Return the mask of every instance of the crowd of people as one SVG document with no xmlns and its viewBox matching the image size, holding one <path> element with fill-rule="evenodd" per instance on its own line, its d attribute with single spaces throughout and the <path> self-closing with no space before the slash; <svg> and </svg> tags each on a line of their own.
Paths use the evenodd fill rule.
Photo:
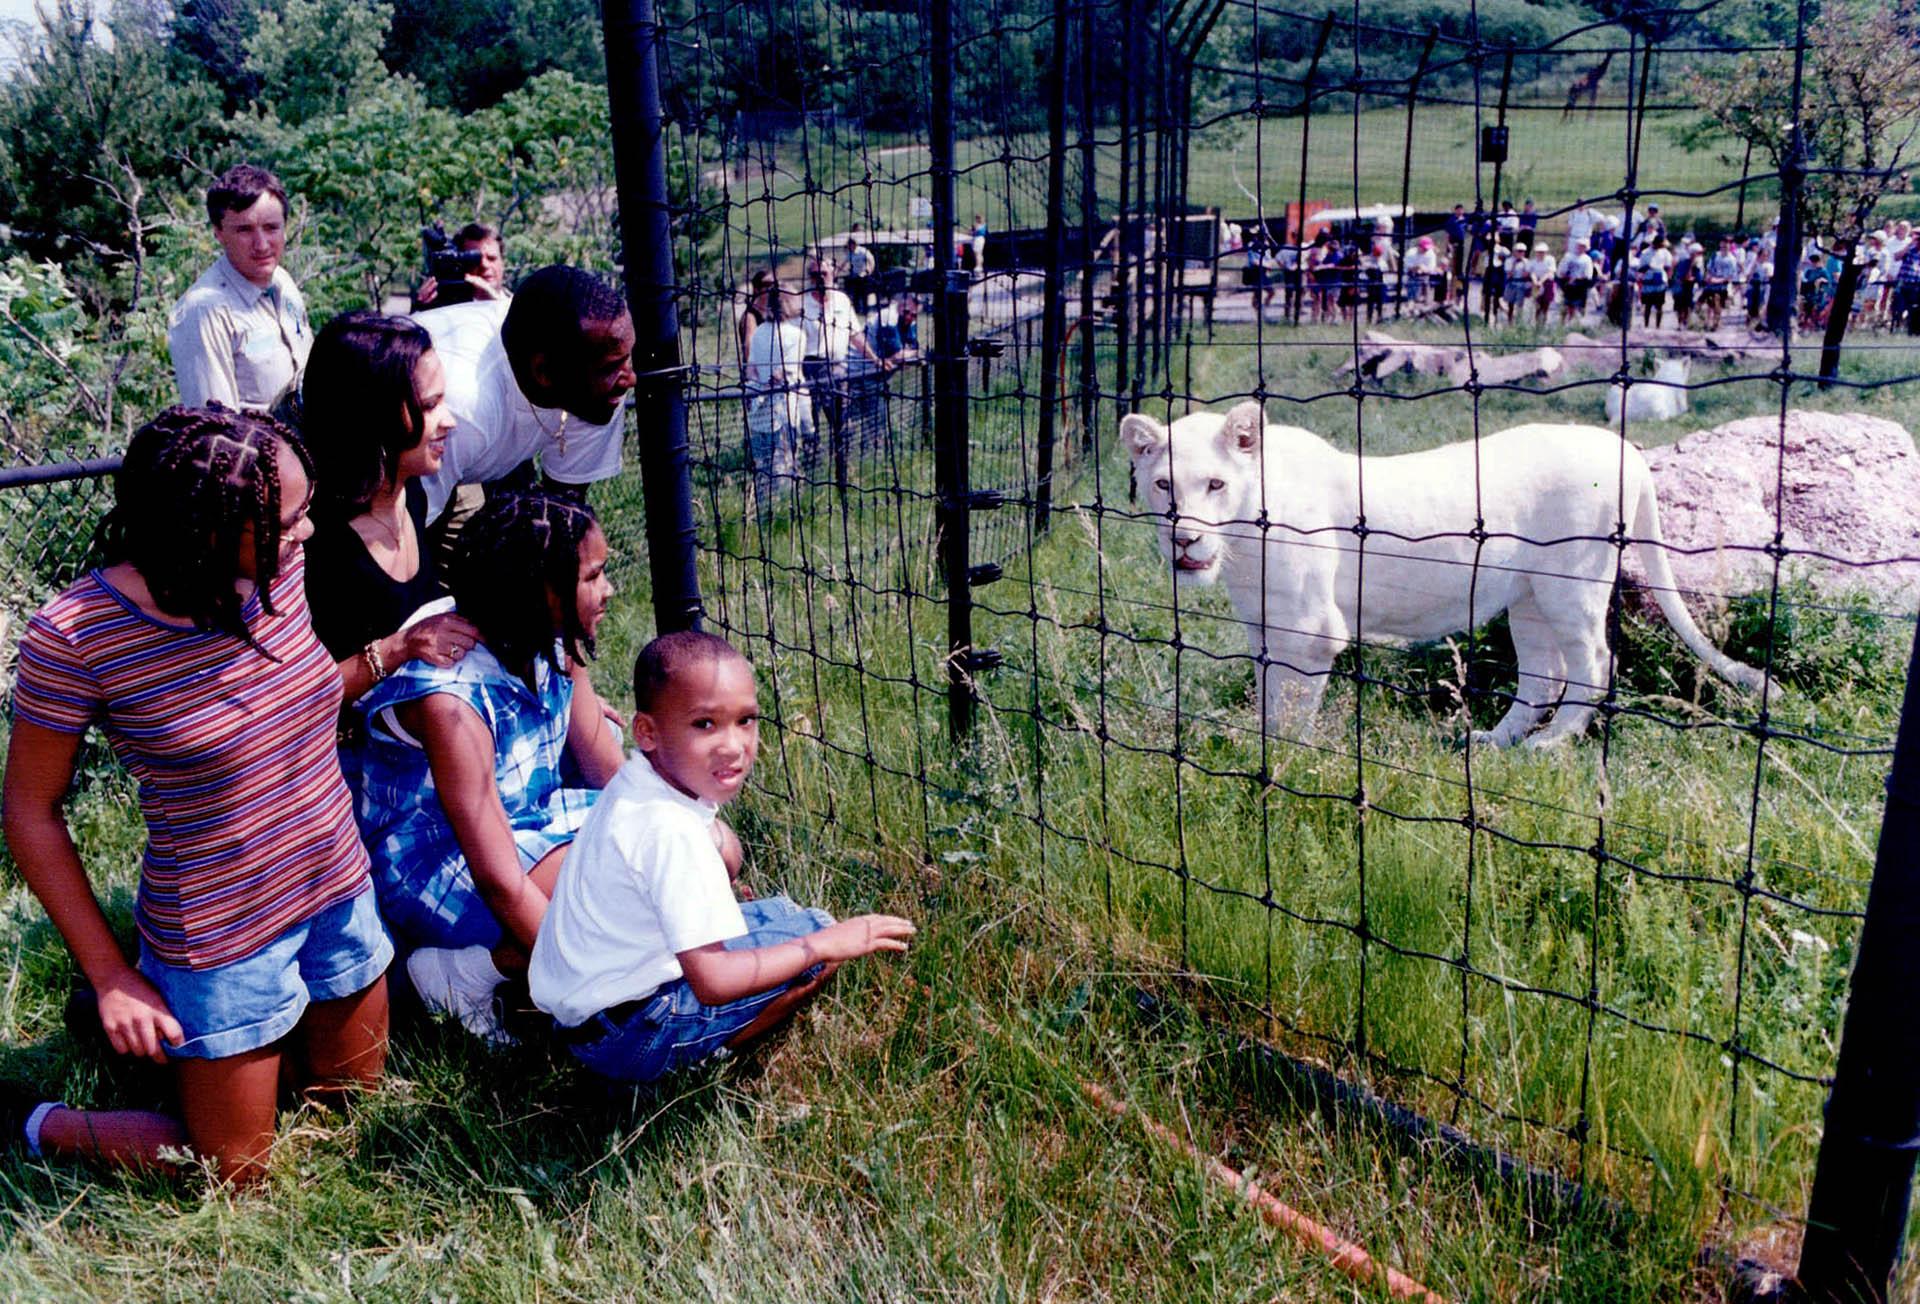
<svg viewBox="0 0 1920 1304">
<path fill-rule="evenodd" d="M 1614 323 L 1713 330 L 1735 320 L 1757 329 L 1765 315 L 1776 268 L 1777 217 L 1762 232 L 1698 236 L 1691 230 L 1672 236 L 1657 202 L 1637 214 L 1601 211 L 1579 200 L 1561 216 L 1565 233 L 1557 239 L 1543 232 L 1537 203 L 1529 197 L 1518 210 L 1510 200 L 1476 220 L 1457 203 L 1441 229 L 1402 244 L 1387 219 L 1353 237 L 1323 228 L 1305 243 L 1291 243 L 1285 226 L 1225 226 L 1225 258 L 1239 264 L 1258 316 L 1317 321 L 1377 321 L 1391 300 L 1416 311 L 1450 303 L 1474 307 L 1490 322 L 1576 323 L 1592 315 Z M 1850 310 L 1856 325 L 1920 332 L 1920 254 L 1911 223 L 1901 219 L 1867 234 L 1852 251 L 1861 288 Z M 1837 242 L 1812 239 L 1792 262 L 1798 325 L 1808 330 L 1826 327 L 1846 259 Z"/>
<path fill-rule="evenodd" d="M 312 333 L 303 300 L 283 266 L 288 195 L 273 174 L 242 164 L 210 188 L 206 208 L 222 254 L 176 307 L 169 338 L 181 399 L 133 434 L 97 537 L 101 563 L 35 614 L 21 639 L 3 792 L 8 847 L 87 980 L 71 1010 L 116 1052 L 171 1065 L 178 1113 L 71 1108 L 61 1101 L 0 1092 L 8 1140 L 32 1153 L 151 1167 L 177 1163 L 185 1146 L 236 1183 L 264 1175 L 284 1079 L 328 1104 L 382 1076 L 389 1024 L 388 973 L 396 958 L 419 1000 L 487 1040 L 509 1039 L 499 996 L 520 981 L 552 1036 L 594 1074 L 641 1083 L 743 1044 L 784 1020 L 847 959 L 906 946 L 910 922 L 877 914 L 843 922 L 738 884 L 744 853 L 718 809 L 741 792 L 756 756 L 758 711 L 752 667 L 723 639 L 694 631 L 658 637 L 636 659 L 630 716 L 600 697 L 588 673 L 611 594 L 608 545 L 584 489 L 618 471 L 635 333 L 621 294 L 583 270 L 545 266 L 507 293 L 496 231 L 462 232 L 497 255 L 474 272 L 470 300 L 403 317 L 348 311 Z M 137 953 L 124 953 L 95 891 L 65 808 L 85 733 L 97 725 L 135 780 L 147 837 L 135 903 Z"/>
<path fill-rule="evenodd" d="M 887 298 L 878 293 L 873 255 L 856 234 L 848 239 L 844 265 L 824 251 L 806 259 L 804 291 L 779 281 L 772 268 L 755 269 L 747 281 L 736 322 L 749 459 L 756 500 L 763 508 L 818 469 L 825 445 L 841 475 L 848 455 L 880 449 L 887 433 L 886 375 L 919 356 L 919 298 L 910 293 Z M 844 269 L 846 289 L 838 285 Z"/>
</svg>

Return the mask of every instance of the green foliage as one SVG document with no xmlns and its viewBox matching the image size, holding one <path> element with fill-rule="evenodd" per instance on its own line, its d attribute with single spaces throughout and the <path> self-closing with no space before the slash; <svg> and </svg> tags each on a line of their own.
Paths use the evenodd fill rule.
<svg viewBox="0 0 1920 1304">
<path fill-rule="evenodd" d="M 433 104 L 465 112 L 486 108 L 543 73 L 558 70 L 588 84 L 604 82 L 604 59 L 600 39 L 597 7 L 592 0 L 465 0 L 455 5 L 438 0 L 393 0 L 391 24 L 382 54 L 389 69 L 419 82 Z"/>
<path fill-rule="evenodd" d="M 340 113 L 387 80 L 379 55 L 392 16 L 391 6 L 379 0 L 285 0 L 283 7 L 262 9 L 246 42 L 245 71 L 256 79 L 263 106 L 288 123 L 299 125 L 320 116 Z"/>
<path fill-rule="evenodd" d="M 194 175 L 196 157 L 218 149 L 226 137 L 217 90 L 202 81 L 177 79 L 175 62 L 160 37 L 137 24 L 98 20 L 89 0 L 62 0 L 47 10 L 48 25 L 20 51 L 19 65 L 0 84 L 0 221 L 13 226 L 15 241 L 38 256 L 68 260 L 86 251 L 110 257 L 129 253 L 133 243 L 131 207 L 140 189 L 180 192 Z M 104 45 L 99 38 L 103 25 L 111 39 Z"/>
<path fill-rule="evenodd" d="M 256 28 L 262 6 L 259 0 L 181 0 L 175 11 L 170 34 L 174 51 L 185 66 L 180 75 L 184 81 L 198 75 L 208 78 L 220 90 L 226 111 L 238 112 L 255 98 L 259 90 L 258 78 L 246 69 L 246 47 Z"/>
<path fill-rule="evenodd" d="M 385 78 L 344 110 L 289 128 L 270 121 L 257 126 L 258 154 L 280 173 L 294 199 L 297 225 L 288 260 L 320 317 L 351 307 L 378 305 L 387 294 L 404 291 L 418 272 L 421 226 L 438 219 L 450 227 L 478 218 L 504 227 L 509 264 L 523 267 L 560 259 L 608 268 L 613 244 L 612 169 L 605 93 L 560 71 L 541 75 L 491 108 L 465 117 L 430 104 L 420 86 L 405 78 Z"/>
<path fill-rule="evenodd" d="M 1523 49 L 1547 47 L 1590 21 L 1575 4 L 1538 4 L 1525 0 L 1485 0 L 1471 7 L 1447 0 L 1403 0 L 1392 7 L 1391 30 L 1365 29 L 1359 54 L 1369 79 L 1387 83 L 1414 74 L 1426 32 L 1435 31 L 1451 42 L 1436 49 L 1434 70 L 1423 85 L 1436 91 L 1474 84 L 1476 66 L 1463 43 L 1477 34 L 1488 53 L 1476 69 L 1482 80 L 1499 78 L 1498 52 L 1509 44 Z M 1319 24 L 1292 16 L 1228 6 L 1216 27 L 1211 50 L 1213 61 L 1275 79 L 1268 93 L 1286 102 L 1296 98 L 1319 36 Z M 1346 75 L 1355 66 L 1354 36 L 1350 27 L 1337 27 L 1329 40 L 1320 67 L 1322 81 Z M 1199 86 L 1216 91 L 1212 105 L 1217 111 L 1245 101 L 1245 83 L 1203 79 Z"/>
<path fill-rule="evenodd" d="M 1912 0 L 1831 0 L 1808 29 L 1799 105 L 1799 137 L 1795 138 L 1794 50 L 1761 50 L 1687 72 L 1686 91 L 1706 110 L 1704 117 L 1678 134 L 1689 148 L 1726 150 L 1727 137 L 1750 144 L 1771 171 L 1793 163 L 1798 145 L 1811 172 L 1801 195 L 1809 232 L 1852 242 L 1864 231 L 1883 195 L 1908 189 L 1904 172 L 1920 129 L 1920 9 Z"/>
</svg>

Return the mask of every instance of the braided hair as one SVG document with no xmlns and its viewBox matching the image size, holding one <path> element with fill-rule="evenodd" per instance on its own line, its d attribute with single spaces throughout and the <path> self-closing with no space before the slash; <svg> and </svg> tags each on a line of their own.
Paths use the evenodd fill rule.
<svg viewBox="0 0 1920 1304">
<path fill-rule="evenodd" d="M 461 529 L 449 584 L 459 612 L 478 628 L 482 639 L 500 663 L 533 689 L 536 658 L 544 657 L 556 674 L 567 671 L 556 653 L 558 643 L 576 665 L 592 659 L 595 639 L 580 621 L 576 596 L 582 547 L 589 533 L 599 527 L 590 508 L 562 496 L 530 492 L 490 494 L 485 504 Z"/>
<path fill-rule="evenodd" d="M 245 528 L 251 526 L 255 583 L 264 611 L 275 616 L 269 586 L 279 569 L 282 505 L 278 452 L 289 449 L 311 481 L 312 463 L 295 433 L 272 416 L 211 405 L 200 408 L 177 406 L 164 410 L 134 433 L 115 479 L 115 504 L 101 521 L 95 543 L 105 564 L 129 563 L 139 572 L 161 612 L 190 619 L 196 627 L 228 633 L 267 655 L 247 629 L 235 583 Z"/>
</svg>

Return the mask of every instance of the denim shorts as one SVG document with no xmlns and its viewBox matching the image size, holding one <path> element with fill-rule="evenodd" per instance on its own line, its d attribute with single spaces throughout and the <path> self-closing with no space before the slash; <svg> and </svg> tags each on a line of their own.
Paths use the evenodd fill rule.
<svg viewBox="0 0 1920 1304">
<path fill-rule="evenodd" d="M 232 1056 L 276 1042 L 294 1029 L 310 1003 L 347 997 L 370 987 L 386 970 L 395 952 L 378 912 L 372 886 L 353 899 L 328 908 L 285 931 L 254 954 L 214 969 L 195 970 L 161 962 L 142 939 L 137 968 L 158 990 L 186 1035 L 181 1046 L 162 1045 L 169 1057 L 218 1059 Z"/>
<path fill-rule="evenodd" d="M 596 1074 L 618 1082 L 647 1083 L 717 1055 L 775 999 L 790 988 L 811 981 L 822 969 L 817 964 L 783 985 L 719 1006 L 703 1005 L 683 978 L 673 980 L 639 1001 L 618 1020 L 605 1011 L 592 1017 L 576 1031 L 571 1053 Z M 748 932 L 722 943 L 727 950 L 744 950 L 774 945 L 811 934 L 835 922 L 822 910 L 799 907 L 784 895 L 740 903 Z"/>
</svg>

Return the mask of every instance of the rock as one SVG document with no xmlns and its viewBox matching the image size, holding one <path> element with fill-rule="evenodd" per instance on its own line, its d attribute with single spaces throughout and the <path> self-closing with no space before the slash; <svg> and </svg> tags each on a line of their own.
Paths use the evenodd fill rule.
<svg viewBox="0 0 1920 1304">
<path fill-rule="evenodd" d="M 1793 411 L 1785 419 L 1783 465 L 1781 421 L 1770 415 L 1736 420 L 1645 453 L 1657 485 L 1663 533 L 1677 583 L 1696 606 L 1717 602 L 1722 597 L 1768 590 L 1774 561 L 1763 551 L 1779 529 L 1789 554 L 1782 567 L 1782 580 L 1804 579 L 1826 594 L 1867 593 L 1882 610 L 1911 611 L 1920 598 L 1920 462 L 1911 433 L 1895 422 L 1864 415 Z M 1626 573 L 1630 580 L 1645 583 L 1634 551 L 1628 551 Z"/>
<path fill-rule="evenodd" d="M 1491 354 L 1482 350 L 1476 360 L 1479 382 L 1484 385 L 1509 384 L 1532 378 L 1552 378 L 1563 370 L 1566 361 L 1559 350 L 1550 346 L 1509 354 Z M 1464 357 L 1450 375 L 1456 384 L 1464 384 L 1470 376 Z"/>
</svg>

